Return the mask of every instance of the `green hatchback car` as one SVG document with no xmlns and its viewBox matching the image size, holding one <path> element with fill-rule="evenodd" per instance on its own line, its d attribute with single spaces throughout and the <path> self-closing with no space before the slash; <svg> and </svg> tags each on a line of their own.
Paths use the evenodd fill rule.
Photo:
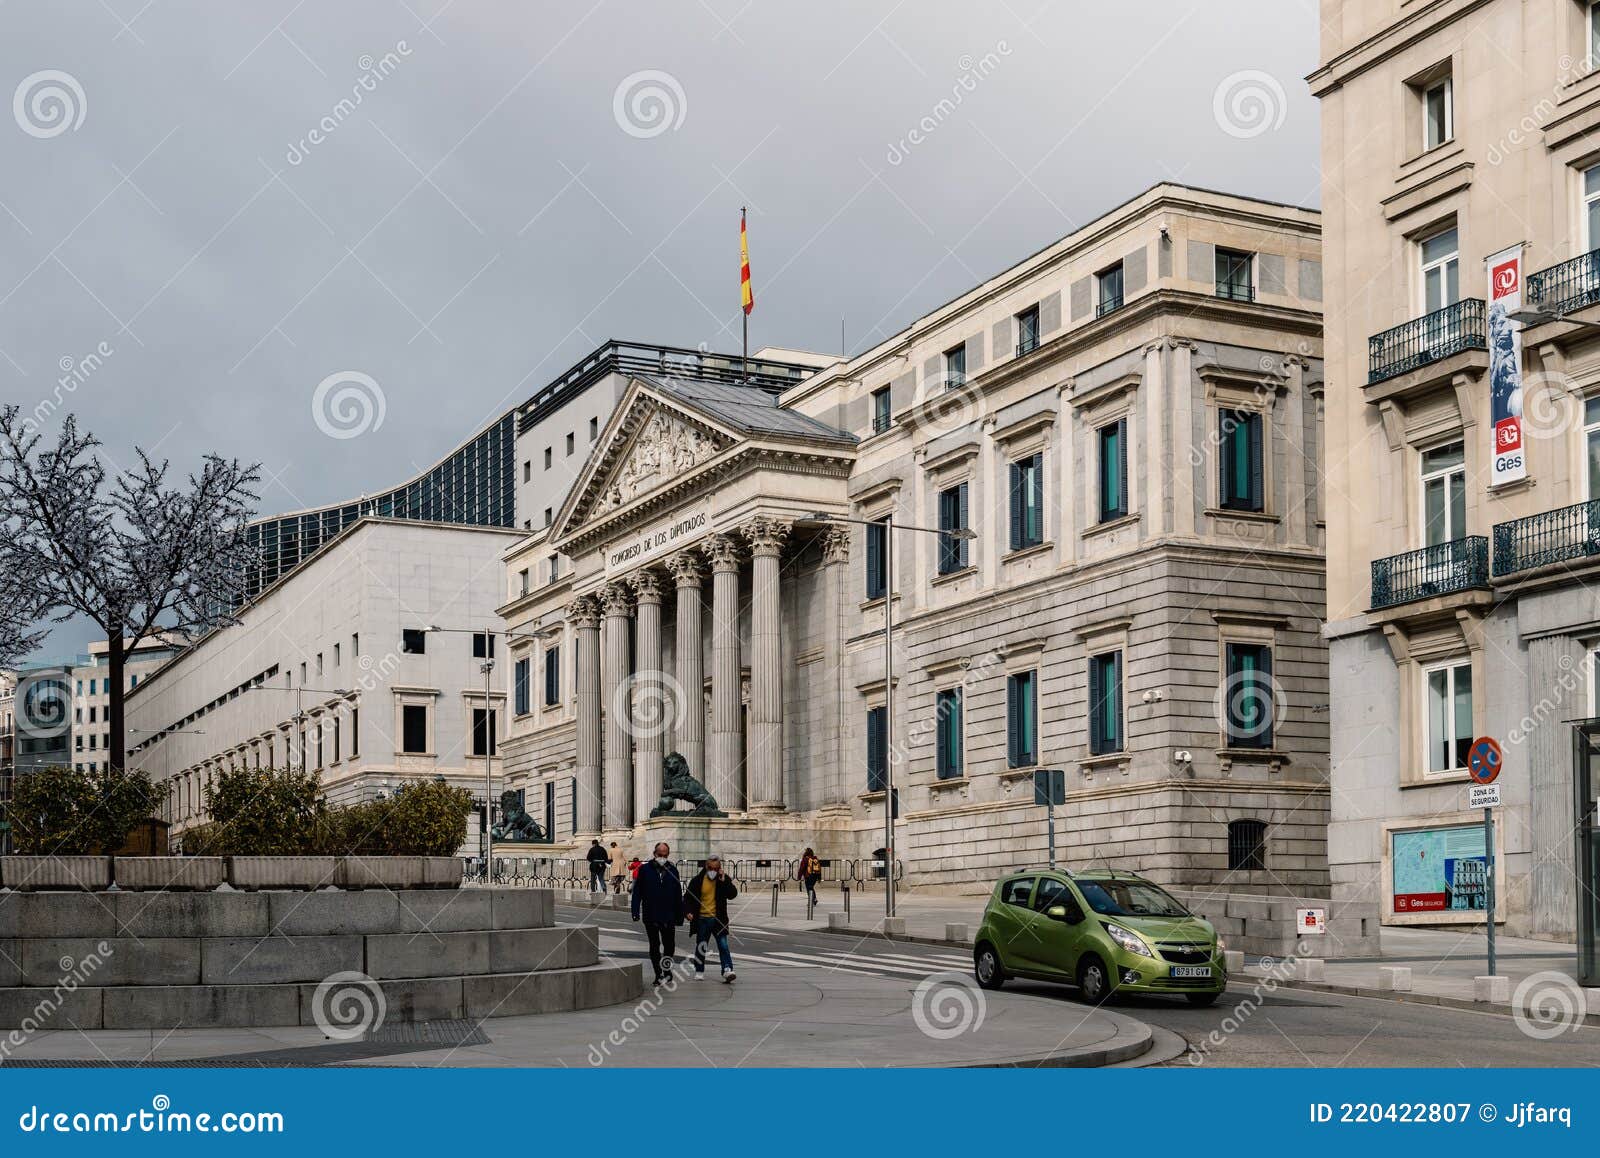
<svg viewBox="0 0 1600 1158">
<path fill-rule="evenodd" d="M 1132 873 L 1110 870 L 1043 869 L 1013 873 L 998 881 L 973 944 L 976 979 L 985 989 L 997 989 L 1012 977 L 1076 983 L 1084 999 L 1097 1005 L 1115 994 L 1183 994 L 1192 1005 L 1210 1005 L 1226 987 L 1224 947 L 1211 923 L 1192 913 L 1160 887 Z"/>
</svg>

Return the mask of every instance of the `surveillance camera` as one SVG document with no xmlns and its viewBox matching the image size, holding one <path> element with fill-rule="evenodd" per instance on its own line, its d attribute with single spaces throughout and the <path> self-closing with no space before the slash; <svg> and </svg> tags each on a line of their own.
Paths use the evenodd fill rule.
<svg viewBox="0 0 1600 1158">
<path fill-rule="evenodd" d="M 1165 696 L 1164 691 L 1157 689 L 1153 689 L 1143 692 L 1141 698 L 1144 703 L 1160 702 L 1164 700 Z"/>
<path fill-rule="evenodd" d="M 1174 754 L 1175 761 L 1180 764 L 1188 764 L 1192 763 L 1192 753 L 1188 750 L 1177 750 Z"/>
<path fill-rule="evenodd" d="M 1162 222 L 1159 227 L 1160 236 L 1164 239 L 1170 238 L 1170 232 L 1168 224 L 1164 222 Z"/>
</svg>

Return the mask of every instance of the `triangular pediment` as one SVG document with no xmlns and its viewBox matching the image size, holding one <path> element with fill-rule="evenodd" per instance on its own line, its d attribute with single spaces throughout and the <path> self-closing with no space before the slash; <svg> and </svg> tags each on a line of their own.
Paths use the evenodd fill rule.
<svg viewBox="0 0 1600 1158">
<path fill-rule="evenodd" d="M 554 529 L 556 537 L 562 539 L 587 522 L 604 517 L 680 480 L 736 444 L 736 435 L 668 402 L 636 382 L 625 395 L 571 492 Z"/>
</svg>

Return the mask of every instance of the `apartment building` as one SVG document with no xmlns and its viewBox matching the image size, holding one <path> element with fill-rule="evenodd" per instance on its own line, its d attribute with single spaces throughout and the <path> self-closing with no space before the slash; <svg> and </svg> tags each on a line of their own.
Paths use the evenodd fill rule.
<svg viewBox="0 0 1600 1158">
<path fill-rule="evenodd" d="M 1498 918 L 1512 934 L 1571 938 L 1583 917 L 1593 929 L 1595 646 L 1600 643 L 1600 606 L 1592 584 L 1600 548 L 1600 144 L 1597 5 L 1577 0 L 1323 0 L 1321 66 L 1309 79 L 1322 111 L 1327 383 L 1328 602 L 1333 786 L 1329 855 L 1335 897 L 1378 903 L 1386 924 L 1483 926 L 1489 869 L 1481 810 L 1468 807 L 1468 747 L 1481 734 L 1497 738 L 1505 753 L 1494 848 Z"/>
</svg>

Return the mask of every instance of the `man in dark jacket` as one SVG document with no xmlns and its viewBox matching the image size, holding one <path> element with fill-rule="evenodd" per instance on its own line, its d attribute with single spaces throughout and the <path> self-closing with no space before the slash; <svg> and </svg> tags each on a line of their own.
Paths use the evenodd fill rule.
<svg viewBox="0 0 1600 1158">
<path fill-rule="evenodd" d="M 604 893 L 606 872 L 610 857 L 597 837 L 592 843 L 586 855 L 590 876 L 590 891 Z"/>
<path fill-rule="evenodd" d="M 729 928 L 728 902 L 737 897 L 738 891 L 731 878 L 722 872 L 720 857 L 707 857 L 704 868 L 687 884 L 682 898 L 683 910 L 690 919 L 695 946 L 694 960 L 697 980 L 704 976 L 706 952 L 709 940 L 715 939 L 719 953 L 723 982 L 732 983 L 736 978 L 728 940 Z"/>
<path fill-rule="evenodd" d="M 631 906 L 632 920 L 643 921 L 649 944 L 649 953 L 656 984 L 661 984 L 668 976 L 673 966 L 676 929 L 683 919 L 682 886 L 676 867 L 670 860 L 670 846 L 662 841 L 655 846 L 653 859 L 640 865 L 633 881 Z"/>
</svg>

